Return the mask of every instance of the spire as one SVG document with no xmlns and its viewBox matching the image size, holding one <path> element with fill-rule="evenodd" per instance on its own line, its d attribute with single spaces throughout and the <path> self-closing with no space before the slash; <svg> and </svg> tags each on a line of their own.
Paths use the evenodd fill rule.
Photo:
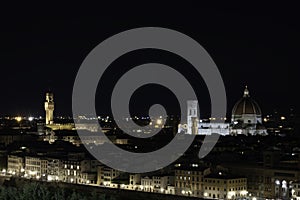
<svg viewBox="0 0 300 200">
<path fill-rule="evenodd" d="M 249 97 L 250 95 L 249 96 L 249 91 L 247 86 L 246 84 L 243 97 Z"/>
</svg>

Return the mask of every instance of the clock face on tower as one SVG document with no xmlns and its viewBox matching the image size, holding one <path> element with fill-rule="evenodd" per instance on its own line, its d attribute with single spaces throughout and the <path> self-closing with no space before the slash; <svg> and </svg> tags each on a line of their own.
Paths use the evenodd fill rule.
<svg viewBox="0 0 300 200">
<path fill-rule="evenodd" d="M 45 109 L 52 110 L 54 109 L 54 103 L 52 102 L 45 102 Z"/>
<path fill-rule="evenodd" d="M 55 108 L 54 107 L 54 105 L 52 104 L 48 104 L 48 108 L 51 109 Z"/>
</svg>

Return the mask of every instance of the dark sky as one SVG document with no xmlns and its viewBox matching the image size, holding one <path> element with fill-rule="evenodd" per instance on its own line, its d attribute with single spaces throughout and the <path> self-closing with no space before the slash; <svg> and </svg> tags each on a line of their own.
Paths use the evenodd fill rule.
<svg viewBox="0 0 300 200">
<path fill-rule="evenodd" d="M 55 93 L 56 109 L 56 115 L 71 115 L 71 100 L 72 88 L 76 74 L 85 56 L 97 45 L 105 39 L 121 31 L 133 28 L 149 26 L 157 26 L 177 30 L 197 40 L 209 53 L 219 68 L 226 87 L 229 111 L 242 94 L 244 85 L 248 85 L 251 96 L 255 98 L 262 108 L 264 114 L 271 112 L 275 109 L 286 113 L 291 107 L 298 113 L 300 112 L 298 91 L 299 73 L 299 58 L 300 38 L 299 13 L 295 5 L 262 5 L 234 7 L 230 6 L 213 6 L 193 4 L 185 5 L 166 5 L 145 3 L 134 7 L 130 5 L 107 6 L 101 5 L 62 5 L 37 7 L 32 5 L 4 6 L 1 13 L 0 40 L 0 63 L 1 69 L 0 80 L 1 92 L 0 115 L 43 115 L 43 109 L 44 93 L 50 88 Z M 138 62 L 132 54 L 119 62 L 119 66 L 131 63 L 135 64 L 155 60 L 170 64 L 179 65 L 176 58 L 156 52 L 137 52 Z M 98 98 L 104 113 L 109 106 L 105 100 Z M 122 71 L 116 67 L 112 71 L 112 77 L 118 77 Z M 195 86 L 201 95 L 203 89 L 199 80 L 199 86 Z M 194 78 L 193 82 L 197 84 L 197 79 Z"/>
</svg>

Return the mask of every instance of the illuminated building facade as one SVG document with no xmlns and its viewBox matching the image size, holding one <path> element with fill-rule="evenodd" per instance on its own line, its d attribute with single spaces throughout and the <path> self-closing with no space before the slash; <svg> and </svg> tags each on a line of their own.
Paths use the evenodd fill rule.
<svg viewBox="0 0 300 200">
<path fill-rule="evenodd" d="M 251 98 L 250 97 L 248 88 L 246 87 L 244 91 L 243 97 L 237 102 L 233 108 L 232 112 L 232 116 L 231 123 L 215 123 L 216 119 L 213 117 L 208 120 L 199 120 L 197 112 L 198 102 L 194 100 L 187 102 L 187 124 L 180 124 L 178 128 L 178 132 L 181 133 L 200 135 L 206 135 L 219 134 L 224 136 L 227 135 L 237 135 L 241 134 L 248 135 L 267 135 L 266 128 L 262 124 L 262 115 L 261 110 L 256 101 Z M 221 121 L 225 121 L 226 117 L 222 116 Z"/>
<path fill-rule="evenodd" d="M 102 185 L 111 187 L 113 183 L 112 183 L 114 179 L 120 176 L 121 172 L 117 170 L 111 168 L 104 165 L 100 165 L 99 167 L 98 165 L 97 176 L 97 183 L 98 185 Z"/>
<path fill-rule="evenodd" d="M 62 179 L 60 179 L 62 171 L 62 166 L 61 166 L 62 164 L 60 159 L 53 158 L 49 158 L 47 164 L 48 162 L 47 170 L 47 174 L 45 174 L 46 177 L 48 181 L 55 181 L 53 180 L 57 181 Z M 42 173 L 42 178 L 44 178 L 43 175 Z"/>
<path fill-rule="evenodd" d="M 7 164 L 7 172 L 10 174 L 17 175 L 21 175 L 24 171 L 24 158 L 20 156 L 12 155 L 8 155 Z"/>
<path fill-rule="evenodd" d="M 300 181 L 295 181 L 297 182 L 293 182 L 291 185 L 292 187 L 290 188 L 292 188 L 291 192 L 292 198 L 294 200 L 300 200 Z"/>
<path fill-rule="evenodd" d="M 234 199 L 244 197 L 248 194 L 247 187 L 247 179 L 243 177 L 238 177 L 226 174 L 219 172 L 220 173 L 216 173 L 210 174 L 204 177 L 204 194 L 203 194 L 205 198 L 222 199 Z"/>
<path fill-rule="evenodd" d="M 193 165 L 190 167 L 179 167 L 175 169 L 175 193 L 178 195 L 190 196 L 197 197 L 203 197 L 203 189 L 204 181 L 203 183 L 204 176 L 209 174 L 210 172 L 210 168 L 204 167 L 200 167 L 196 164 L 197 165 Z"/>
<path fill-rule="evenodd" d="M 44 104 L 46 114 L 45 119 L 46 117 L 46 125 L 50 125 L 53 124 L 53 120 L 54 104 L 54 98 L 53 93 L 49 92 L 47 92 L 46 95 L 46 100 Z"/>
<path fill-rule="evenodd" d="M 295 158 L 290 160 L 282 160 L 282 155 L 280 154 L 280 150 L 268 150 L 263 153 L 263 164 L 246 163 L 242 163 L 236 164 L 231 163 L 221 164 L 225 167 L 236 174 L 243 176 L 247 178 L 248 187 L 247 188 L 250 195 L 262 198 L 290 199 L 292 191 L 291 191 L 293 184 L 300 180 L 300 158 L 295 155 Z"/>
<path fill-rule="evenodd" d="M 141 185 L 140 183 L 139 189 L 142 191 L 149 192 L 164 193 L 173 194 L 175 193 L 174 184 L 174 176 L 162 175 L 160 176 L 159 175 L 150 177 L 149 176 L 143 177 L 141 179 Z M 172 189 L 173 187 L 173 191 Z"/>
<path fill-rule="evenodd" d="M 48 167 L 48 163 L 47 159 L 42 158 L 38 157 L 25 156 L 25 174 L 30 178 L 35 178 L 39 179 L 43 176 L 42 175 L 46 176 Z"/>
</svg>

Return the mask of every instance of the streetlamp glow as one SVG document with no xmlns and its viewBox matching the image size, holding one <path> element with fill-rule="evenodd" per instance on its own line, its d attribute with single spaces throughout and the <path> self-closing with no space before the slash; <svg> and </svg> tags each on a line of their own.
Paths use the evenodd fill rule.
<svg viewBox="0 0 300 200">
<path fill-rule="evenodd" d="M 161 125 L 162 123 L 162 119 L 157 119 L 156 123 L 157 125 Z"/>
</svg>

